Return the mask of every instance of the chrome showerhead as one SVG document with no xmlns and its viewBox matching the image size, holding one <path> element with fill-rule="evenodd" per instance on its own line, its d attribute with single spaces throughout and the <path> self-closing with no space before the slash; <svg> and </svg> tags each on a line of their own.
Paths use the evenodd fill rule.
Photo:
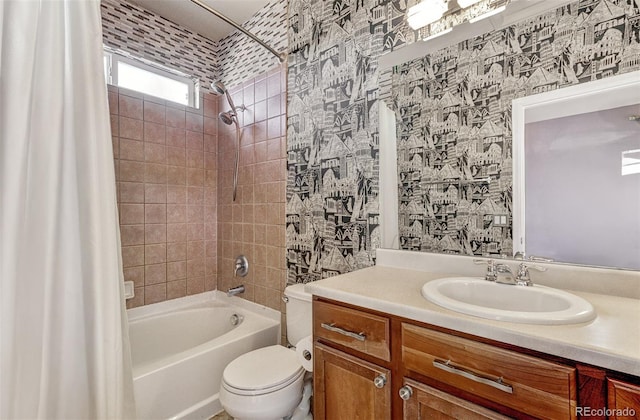
<svg viewBox="0 0 640 420">
<path fill-rule="evenodd" d="M 227 93 L 227 89 L 221 81 L 216 81 L 211 83 L 211 89 L 212 87 L 214 93 L 219 95 L 223 95 Z"/>
<path fill-rule="evenodd" d="M 219 118 L 224 124 L 229 125 L 233 124 L 234 120 L 236 116 L 235 112 L 230 111 L 226 111 L 224 112 L 220 112 L 219 114 Z"/>
</svg>

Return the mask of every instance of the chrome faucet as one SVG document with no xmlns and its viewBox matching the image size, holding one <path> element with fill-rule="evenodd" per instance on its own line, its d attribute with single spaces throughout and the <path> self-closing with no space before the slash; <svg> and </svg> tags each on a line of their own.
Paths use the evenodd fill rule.
<svg viewBox="0 0 640 420">
<path fill-rule="evenodd" d="M 547 269 L 543 267 L 535 265 L 524 263 L 520 264 L 516 278 L 516 284 L 523 286 L 534 286 L 530 279 L 529 269 L 533 269 L 542 272 L 546 271 Z"/>
<path fill-rule="evenodd" d="M 533 284 L 530 279 L 528 269 L 533 269 L 542 272 L 546 271 L 546 268 L 536 265 L 524 262 L 519 265 L 518 271 L 515 277 L 512 270 L 508 265 L 500 263 L 496 263 L 493 259 L 483 260 L 478 259 L 473 262 L 477 264 L 487 264 L 487 270 L 485 276 L 485 280 L 508 285 L 533 286 Z"/>
<path fill-rule="evenodd" d="M 478 259 L 473 261 L 476 264 L 487 264 L 487 268 L 485 276 L 485 280 L 495 282 L 497 277 L 496 272 L 496 265 L 494 260 L 493 259 L 483 260 Z"/>
<path fill-rule="evenodd" d="M 514 278 L 513 273 L 510 267 L 505 264 L 496 264 L 496 283 L 511 285 L 517 284 Z"/>
<path fill-rule="evenodd" d="M 238 285 L 240 286 L 233 287 L 228 289 L 227 296 L 230 297 L 240 294 L 245 292 L 245 286 L 243 285 Z"/>
</svg>

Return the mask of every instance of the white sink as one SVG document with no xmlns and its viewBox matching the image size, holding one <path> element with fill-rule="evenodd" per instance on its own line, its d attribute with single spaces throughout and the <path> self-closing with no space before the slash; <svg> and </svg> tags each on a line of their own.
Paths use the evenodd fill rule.
<svg viewBox="0 0 640 420">
<path fill-rule="evenodd" d="M 422 288 L 422 296 L 428 300 L 442 307 L 458 312 L 483 318 L 511 322 L 531 324 L 557 325 L 587 322 L 593 320 L 596 315 L 594 308 L 589 302 L 582 298 L 564 291 L 537 285 L 531 286 L 508 285 L 487 281 L 483 278 L 465 277 L 443 278 L 426 283 Z"/>
</svg>

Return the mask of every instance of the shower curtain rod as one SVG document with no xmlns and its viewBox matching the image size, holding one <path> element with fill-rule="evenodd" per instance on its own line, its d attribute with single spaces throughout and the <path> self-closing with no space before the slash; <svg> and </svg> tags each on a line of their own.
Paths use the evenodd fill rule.
<svg viewBox="0 0 640 420">
<path fill-rule="evenodd" d="M 231 25 L 262 46 L 278 58 L 281 63 L 285 61 L 286 55 L 283 53 L 278 52 L 269 46 L 264 42 L 258 38 L 253 34 L 231 19 L 214 9 L 205 4 L 199 0 L 189 0 L 193 3 L 213 14 L 227 23 Z"/>
</svg>

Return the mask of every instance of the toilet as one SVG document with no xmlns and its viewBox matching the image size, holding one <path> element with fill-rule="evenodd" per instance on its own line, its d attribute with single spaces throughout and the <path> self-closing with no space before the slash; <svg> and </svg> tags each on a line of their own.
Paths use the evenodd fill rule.
<svg viewBox="0 0 640 420">
<path fill-rule="evenodd" d="M 233 360 L 224 370 L 219 398 L 223 407 L 228 414 L 238 420 L 272 420 L 292 417 L 296 418 L 311 419 L 305 415 L 311 390 L 310 380 L 305 381 L 306 373 L 295 350 L 281 345 L 273 345 L 246 353 Z M 312 322 L 311 295 L 305 292 L 303 283 L 289 286 L 285 289 L 287 340 L 292 346 L 312 333 Z M 303 388 L 307 402 L 303 401 Z"/>
</svg>

